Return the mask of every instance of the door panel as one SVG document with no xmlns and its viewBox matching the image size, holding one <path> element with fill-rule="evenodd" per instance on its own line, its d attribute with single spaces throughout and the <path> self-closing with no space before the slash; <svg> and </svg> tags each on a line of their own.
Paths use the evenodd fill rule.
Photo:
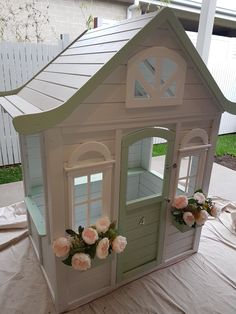
<svg viewBox="0 0 236 314">
<path fill-rule="evenodd" d="M 160 263 L 162 255 L 162 245 L 163 235 L 165 228 L 165 215 L 166 203 L 165 199 L 168 195 L 168 189 L 170 174 L 170 169 L 169 165 L 172 155 L 173 149 L 174 133 L 168 130 L 159 128 L 148 128 L 125 136 L 122 141 L 121 172 L 119 224 L 120 232 L 126 237 L 128 243 L 126 249 L 122 254 L 118 256 L 117 279 L 119 281 L 140 273 Z M 165 155 L 153 161 L 152 157 L 153 145 L 153 138 L 158 138 L 165 140 Z"/>
</svg>

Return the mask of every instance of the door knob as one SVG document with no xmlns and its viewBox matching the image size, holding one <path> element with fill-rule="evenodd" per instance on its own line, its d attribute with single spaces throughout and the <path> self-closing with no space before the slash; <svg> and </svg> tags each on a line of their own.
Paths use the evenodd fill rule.
<svg viewBox="0 0 236 314">
<path fill-rule="evenodd" d="M 144 225 L 145 223 L 145 217 L 143 217 L 145 216 L 141 217 L 141 219 L 140 219 L 138 224 L 140 225 Z"/>
</svg>

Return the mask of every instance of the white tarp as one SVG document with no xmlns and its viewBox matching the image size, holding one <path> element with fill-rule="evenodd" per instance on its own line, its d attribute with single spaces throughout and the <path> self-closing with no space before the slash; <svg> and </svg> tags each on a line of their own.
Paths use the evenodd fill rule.
<svg viewBox="0 0 236 314">
<path fill-rule="evenodd" d="M 72 314 L 110 313 L 115 314 L 144 314 L 148 313 L 159 314 L 175 314 L 179 313 L 194 314 L 236 314 L 236 236 L 227 223 L 230 219 L 231 214 L 226 212 L 233 210 L 234 202 L 224 208 L 224 224 L 219 220 L 212 219 L 208 221 L 203 228 L 198 252 L 187 258 L 173 265 L 154 272 L 120 288 L 109 294 L 68 313 Z M 49 313 L 56 314 L 54 306 L 39 264 L 34 253 L 28 237 L 1 251 L 0 258 L 0 309 L 1 314 L 30 314 L 34 313 L 41 314 Z"/>
<path fill-rule="evenodd" d="M 18 202 L 18 203 L 0 208 L 0 251 L 4 249 L 14 243 L 15 243 L 23 238 L 28 234 L 27 225 L 27 221 L 26 210 L 24 202 Z"/>
</svg>

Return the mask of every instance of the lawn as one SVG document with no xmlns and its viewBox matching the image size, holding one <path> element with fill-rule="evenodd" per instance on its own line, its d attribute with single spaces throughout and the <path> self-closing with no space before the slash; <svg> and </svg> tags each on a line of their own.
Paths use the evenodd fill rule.
<svg viewBox="0 0 236 314">
<path fill-rule="evenodd" d="M 22 169 L 20 165 L 15 165 L 17 166 L 13 166 L 1 167 L 0 170 L 0 184 L 10 183 L 11 182 L 21 181 L 22 179 Z"/>
<path fill-rule="evenodd" d="M 229 155 L 236 157 L 236 134 L 228 134 L 226 135 L 222 135 L 218 136 L 216 150 L 216 156 L 220 157 L 226 155 L 226 154 Z"/>
<path fill-rule="evenodd" d="M 218 136 L 217 144 L 216 149 L 216 156 L 220 157 L 225 155 L 227 154 L 236 157 L 236 134 L 228 134 L 226 135 L 222 135 Z M 22 170 L 20 165 L 15 165 L 17 166 L 1 167 L 0 170 L 0 184 L 14 182 L 22 180 Z M 167 145 L 162 143 L 163 144 L 154 144 L 153 147 L 153 157 L 158 156 L 165 155 L 166 153 Z"/>
</svg>

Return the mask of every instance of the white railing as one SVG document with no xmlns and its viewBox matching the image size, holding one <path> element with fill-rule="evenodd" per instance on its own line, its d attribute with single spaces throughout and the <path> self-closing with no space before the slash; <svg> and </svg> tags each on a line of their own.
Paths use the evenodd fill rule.
<svg viewBox="0 0 236 314">
<path fill-rule="evenodd" d="M 69 41 L 69 36 L 66 34 L 61 36 L 61 38 L 56 45 L 25 43 L 0 42 L 0 92 L 13 90 L 21 86 L 29 80 L 43 67 L 48 63 L 68 45 Z M 16 164 L 21 162 L 18 136 L 12 124 L 12 119 L 6 111 L 0 106 L 0 166 L 7 165 Z"/>
</svg>

